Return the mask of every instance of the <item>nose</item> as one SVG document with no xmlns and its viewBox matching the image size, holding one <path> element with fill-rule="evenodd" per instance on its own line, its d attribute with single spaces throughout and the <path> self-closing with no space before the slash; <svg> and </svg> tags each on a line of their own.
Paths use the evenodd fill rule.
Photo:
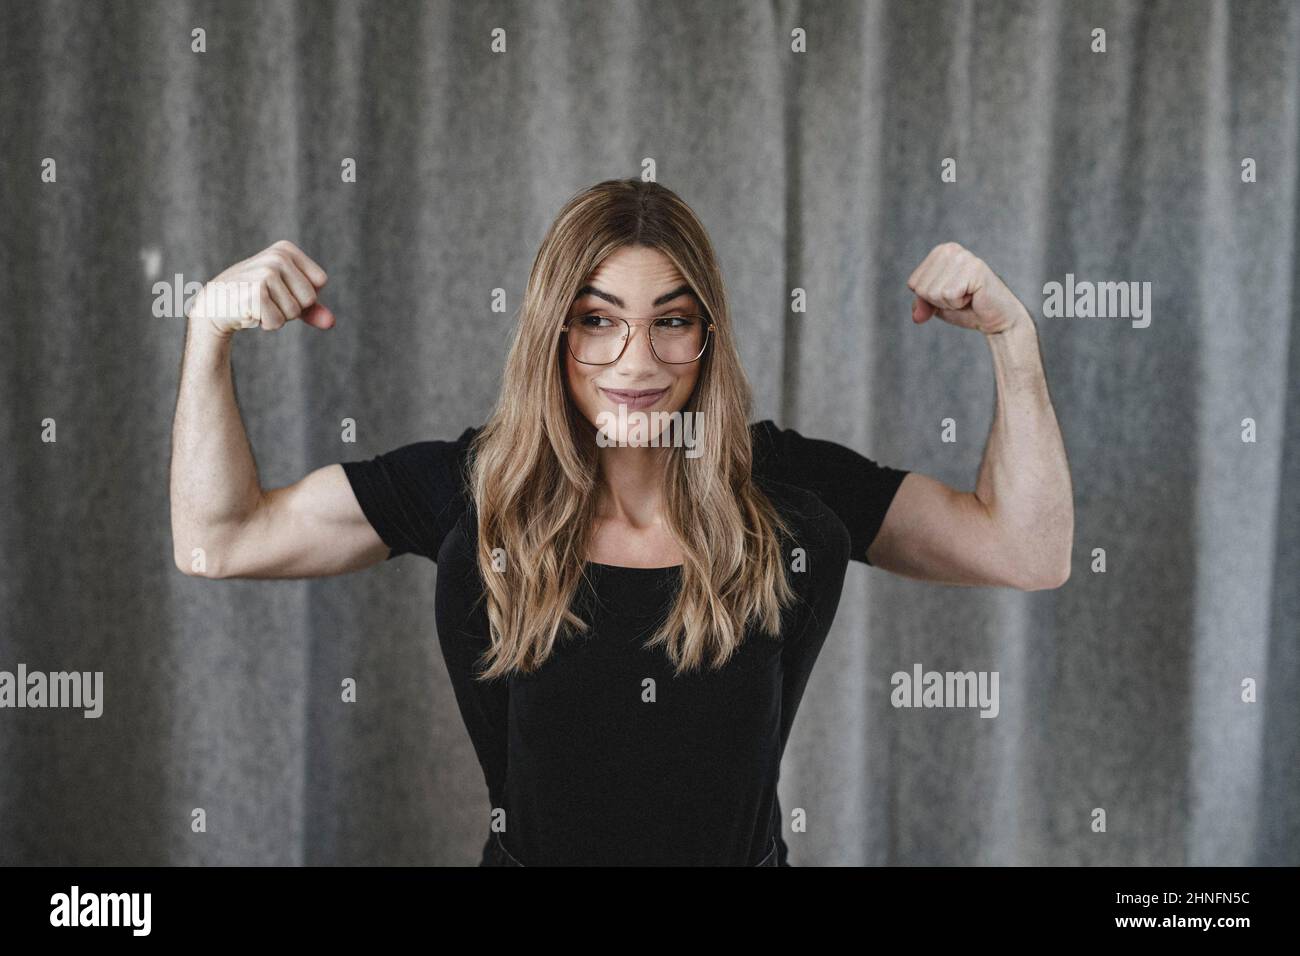
<svg viewBox="0 0 1300 956">
<path fill-rule="evenodd" d="M 650 344 L 650 329 L 648 325 L 632 324 L 628 342 L 616 365 L 620 371 L 635 371 L 643 367 L 653 369 L 657 367 L 658 363 Z"/>
</svg>

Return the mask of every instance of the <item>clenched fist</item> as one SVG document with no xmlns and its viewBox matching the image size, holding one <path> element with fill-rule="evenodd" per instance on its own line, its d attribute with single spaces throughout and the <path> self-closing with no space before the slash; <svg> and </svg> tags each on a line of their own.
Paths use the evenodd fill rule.
<svg viewBox="0 0 1300 956">
<path fill-rule="evenodd" d="M 299 318 L 316 328 L 327 329 L 333 326 L 335 318 L 331 311 L 317 301 L 317 291 L 325 285 L 327 276 L 323 269 L 294 244 L 286 240 L 280 240 L 264 250 L 230 267 L 207 283 L 187 309 L 187 318 L 198 321 L 207 320 L 219 335 L 229 335 L 240 329 L 259 327 L 267 332 L 277 330 L 287 322 Z"/>
<path fill-rule="evenodd" d="M 909 278 L 906 284 L 916 295 L 912 308 L 912 320 L 919 325 L 935 315 L 951 324 L 992 334 L 1001 333 L 1029 315 L 1024 306 L 985 262 L 954 241 L 935 246 Z"/>
</svg>

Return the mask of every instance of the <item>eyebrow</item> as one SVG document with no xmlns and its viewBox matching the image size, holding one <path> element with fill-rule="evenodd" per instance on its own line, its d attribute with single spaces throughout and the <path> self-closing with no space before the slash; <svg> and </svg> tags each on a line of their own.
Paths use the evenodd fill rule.
<svg viewBox="0 0 1300 956">
<path fill-rule="evenodd" d="M 579 289 L 575 298 L 575 302 L 584 296 L 591 295 L 602 299 L 620 308 L 624 308 L 625 304 L 621 298 L 590 285 L 586 285 Z M 692 288 L 687 283 L 657 298 L 653 303 L 653 307 L 659 307 L 683 295 L 690 295 L 698 304 L 702 304 Z"/>
</svg>

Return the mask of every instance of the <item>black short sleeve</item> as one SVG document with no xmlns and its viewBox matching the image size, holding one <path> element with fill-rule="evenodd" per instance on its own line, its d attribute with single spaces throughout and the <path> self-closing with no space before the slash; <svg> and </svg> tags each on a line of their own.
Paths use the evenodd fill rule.
<svg viewBox="0 0 1300 956">
<path fill-rule="evenodd" d="M 422 441 L 406 445 L 367 460 L 343 462 L 342 466 L 363 512 L 379 536 L 390 549 L 389 559 L 405 553 L 419 554 L 435 561 L 443 541 L 464 511 L 469 500 L 467 479 L 469 443 L 479 429 L 469 428 L 458 439 Z"/>
<path fill-rule="evenodd" d="M 849 558 L 870 564 L 867 553 L 908 470 L 881 465 L 851 449 L 831 441 L 807 437 L 792 429 L 781 429 L 768 419 L 751 425 L 754 473 L 811 491 L 838 516 L 849 531 L 851 545 Z"/>
</svg>

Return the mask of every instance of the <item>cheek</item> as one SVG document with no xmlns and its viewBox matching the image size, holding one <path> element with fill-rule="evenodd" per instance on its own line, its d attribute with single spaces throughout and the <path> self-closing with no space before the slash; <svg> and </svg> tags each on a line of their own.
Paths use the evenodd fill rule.
<svg viewBox="0 0 1300 956">
<path fill-rule="evenodd" d="M 677 380 L 676 391 L 675 410 L 680 410 L 690 398 L 699 380 L 699 371 L 697 363 L 690 371 L 679 376 Z"/>
<path fill-rule="evenodd" d="M 594 424 L 595 411 L 586 372 L 586 367 L 576 362 L 565 349 L 563 366 L 565 385 L 567 392 L 582 415 Z"/>
</svg>

